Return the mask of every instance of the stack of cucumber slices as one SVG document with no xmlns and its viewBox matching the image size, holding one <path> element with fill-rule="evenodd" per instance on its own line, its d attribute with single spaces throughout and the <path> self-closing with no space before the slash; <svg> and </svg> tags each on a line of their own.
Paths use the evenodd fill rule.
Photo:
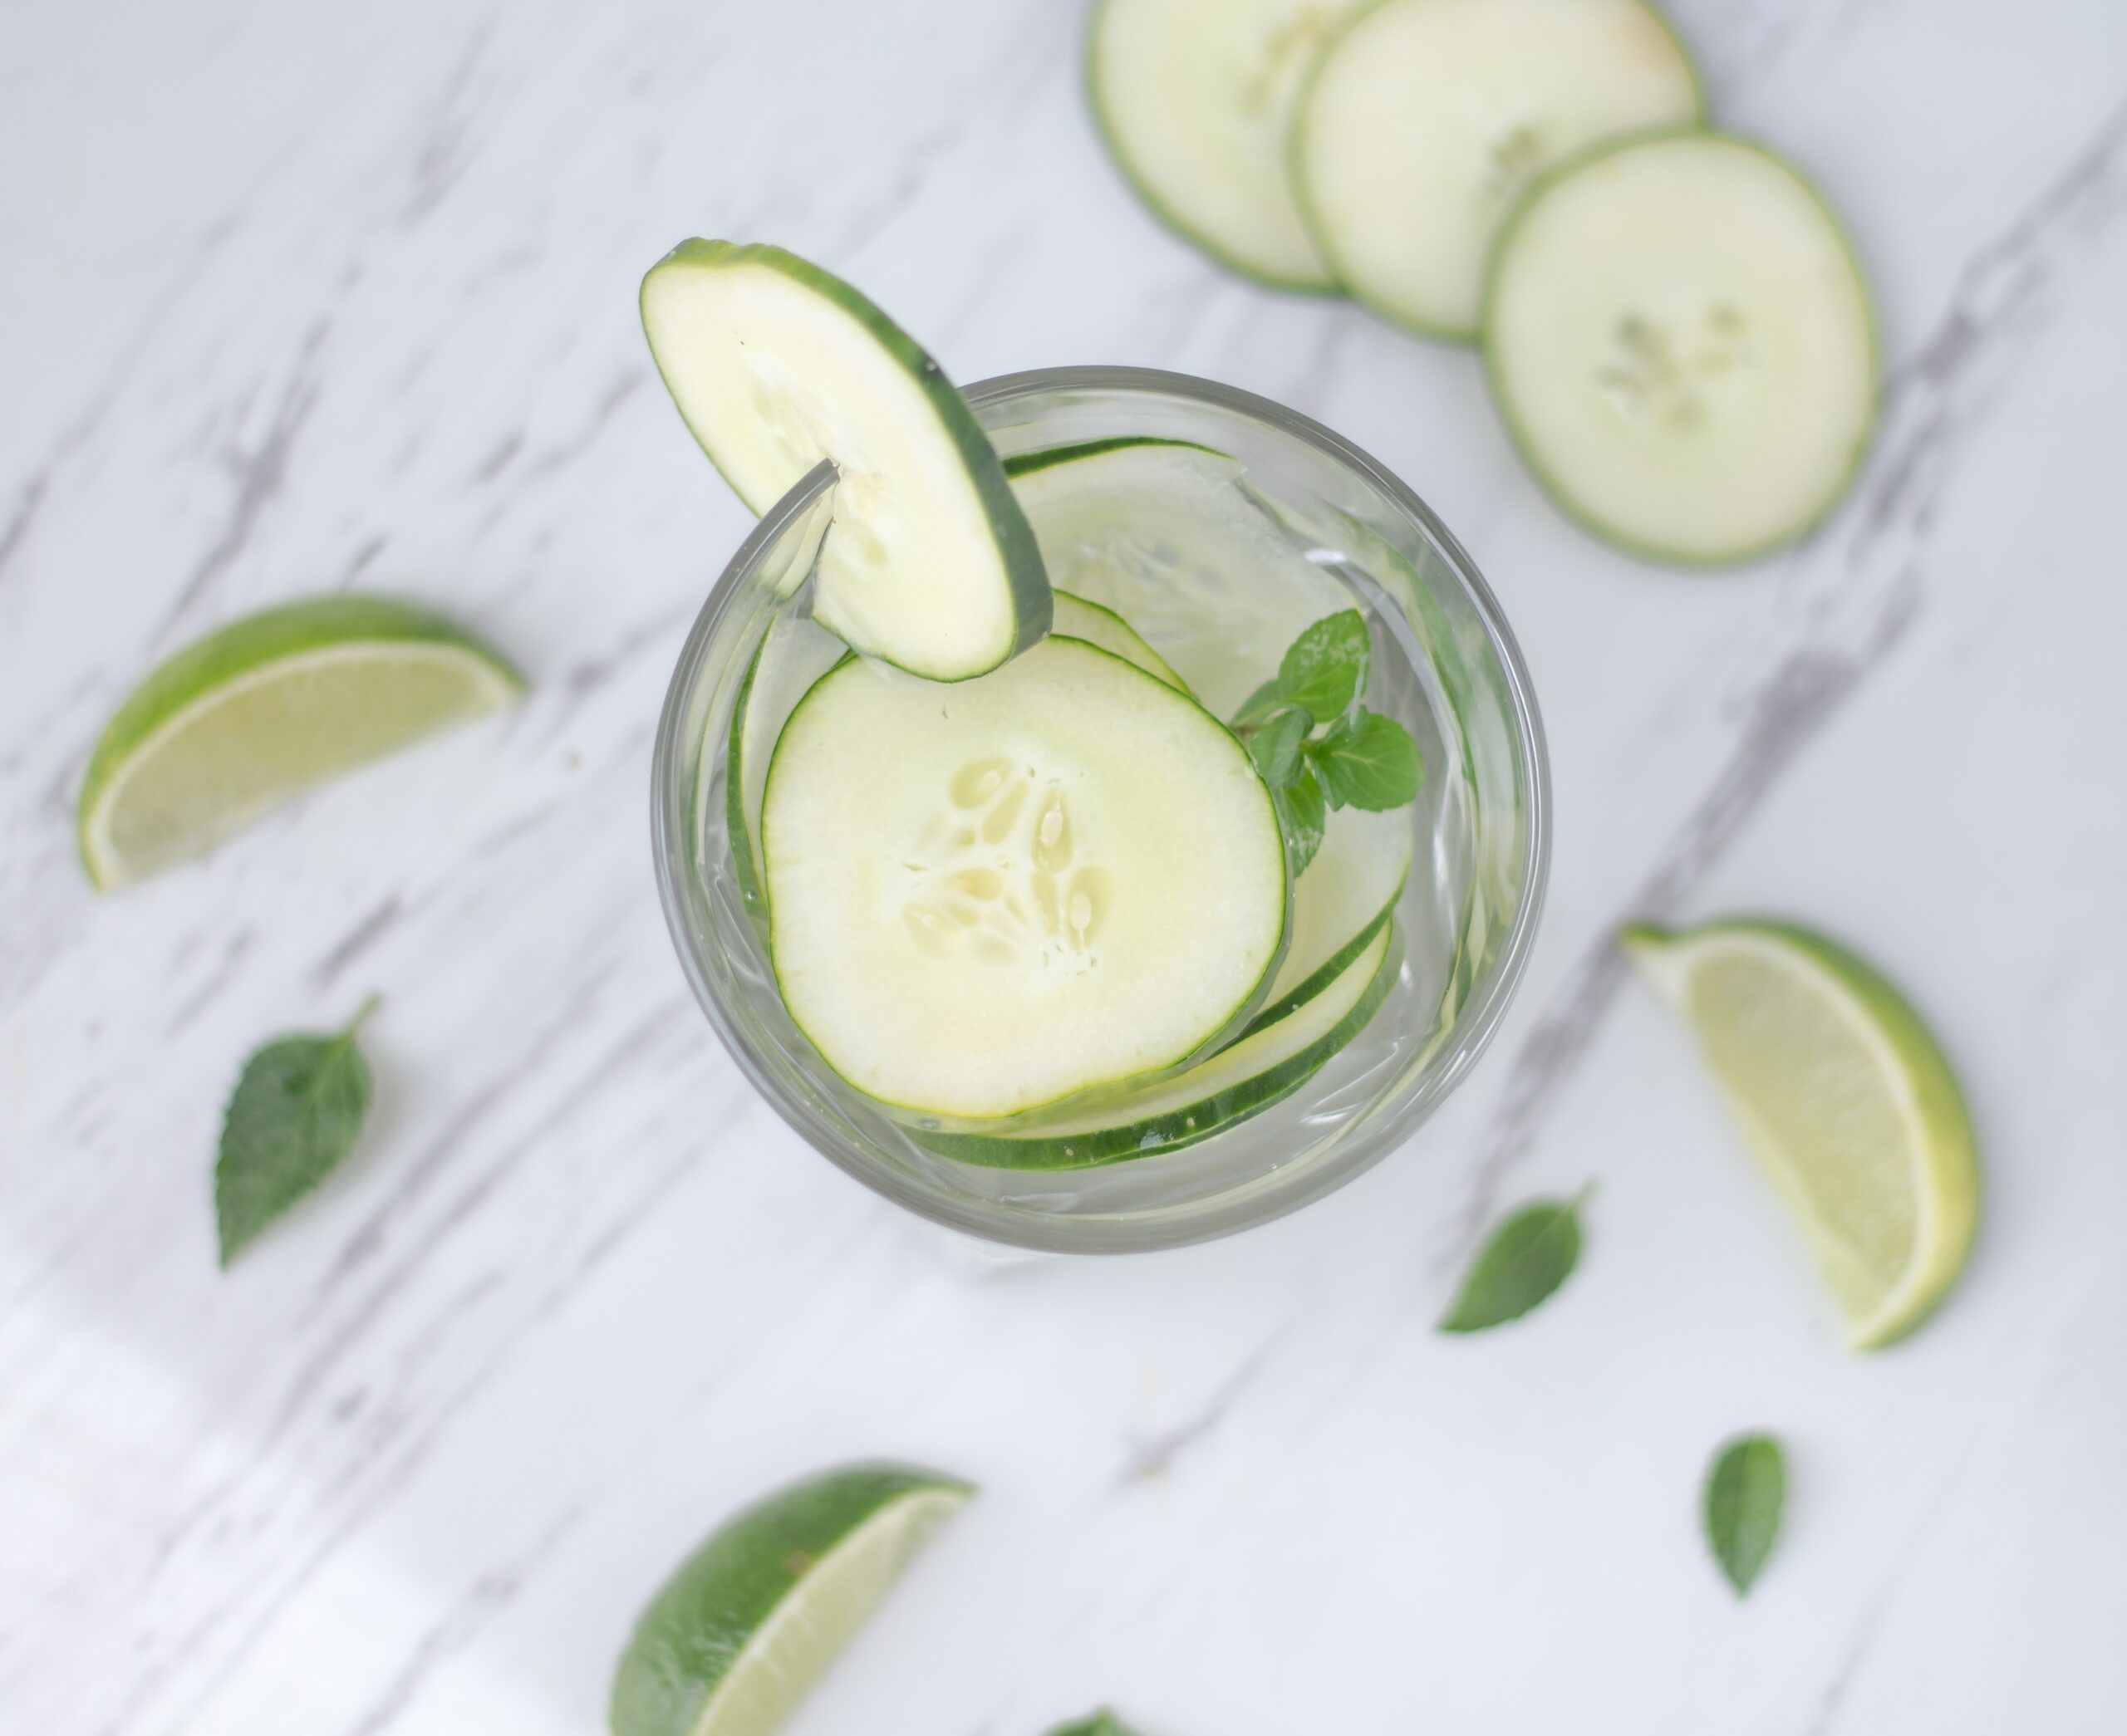
<svg viewBox="0 0 2127 1736">
<path fill-rule="evenodd" d="M 1216 489 L 1240 507 L 1234 459 L 1172 440 L 1116 439 L 1001 459 L 936 363 L 850 287 L 777 248 L 690 241 L 651 269 L 641 293 L 646 336 L 684 420 L 749 505 L 763 509 L 823 461 L 834 468 L 812 566 L 778 602 L 750 658 L 727 726 L 722 814 L 737 885 L 762 931 L 784 1007 L 827 1065 L 942 1155 L 996 1168 L 1080 1168 L 1191 1145 L 1280 1100 L 1327 1063 L 1378 1010 L 1401 966 L 1393 913 L 1412 860 L 1412 816 L 1346 805 L 1325 816 L 1319 846 L 1294 874 L 1278 802 L 1249 747 L 1198 694 L 1194 678 L 1229 693 L 1259 684 L 1264 669 L 1232 669 L 1235 635 L 1175 641 L 1170 661 L 1132 626 L 1096 525 L 1118 526 L 1164 501 L 1175 534 L 1212 536 Z M 1051 577 L 1081 579 L 1100 596 L 1052 586 Z"/>
<path fill-rule="evenodd" d="M 1661 560 L 1705 565 L 1748 559 L 1806 533 L 1830 509 L 1856 470 L 1873 426 L 1876 366 L 1869 299 L 1849 244 L 1810 184 L 1764 147 L 1707 130 L 1702 90 L 1687 56 L 1664 20 L 1640 0 L 1098 0 L 1088 42 L 1088 85 L 1099 128 L 1134 187 L 1177 230 L 1243 273 L 1282 287 L 1346 291 L 1388 319 L 1428 336 L 1480 345 L 1495 399 L 1527 463 L 1565 512 L 1600 536 Z"/>
</svg>

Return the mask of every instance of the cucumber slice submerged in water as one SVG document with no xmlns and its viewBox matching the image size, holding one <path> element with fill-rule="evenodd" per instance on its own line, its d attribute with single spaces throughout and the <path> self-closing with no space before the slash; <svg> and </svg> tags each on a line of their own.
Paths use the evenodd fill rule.
<svg viewBox="0 0 2127 1736">
<path fill-rule="evenodd" d="M 1101 0 L 1093 17 L 1088 48 L 1088 87 L 1096 120 L 1121 168 L 1147 204 L 1180 233 L 1233 267 L 1275 286 L 1319 291 L 1334 287 L 1293 204 L 1285 168 L 1286 140 L 1293 105 L 1319 45 L 1362 0 Z"/>
<path fill-rule="evenodd" d="M 1350 1042 L 1373 1017 L 1394 983 L 1400 962 L 1394 926 L 1382 926 L 1329 987 L 1276 1022 L 1170 1079 L 1122 1094 L 1097 1109 L 1074 1110 L 1010 1133 L 926 1133 L 918 1136 L 925 1147 L 957 1160 L 991 1168 L 1064 1170 L 1089 1167 L 1178 1150 L 1224 1131 L 1289 1096 Z"/>
<path fill-rule="evenodd" d="M 1087 1089 L 1185 1062 L 1243 1022 L 1283 952 L 1287 899 L 1282 842 L 1269 794 L 1235 738 L 1189 698 L 1122 659 L 1080 641 L 1054 636 L 984 679 L 943 690 L 852 660 L 819 679 L 785 723 L 770 769 L 761 821 L 774 968 L 786 1008 L 832 1067 L 875 1100 L 921 1113 L 971 1118 L 1014 1115 Z"/>
<path fill-rule="evenodd" d="M 1240 485 L 1244 467 L 1227 455 L 1180 442 L 1095 443 L 1068 450 L 1068 459 L 1016 474 L 1013 483 L 1039 538 L 1045 562 L 1057 586 L 1118 613 L 1168 661 L 1209 710 L 1229 718 L 1278 664 L 1294 639 L 1315 620 L 1355 605 L 1351 591 L 1308 557 L 1309 545 L 1269 517 Z"/>
<path fill-rule="evenodd" d="M 850 653 L 841 640 L 802 617 L 779 615 L 771 620 L 749 664 L 735 704 L 728 739 L 725 780 L 726 829 L 736 877 L 748 909 L 764 914 L 765 899 L 759 873 L 761 803 L 774 745 L 790 713 L 821 675 Z"/>
<path fill-rule="evenodd" d="M 1412 812 L 1407 807 L 1374 812 L 1348 806 L 1329 813 L 1320 846 L 1294 885 L 1290 941 L 1276 978 L 1246 1030 L 1250 1034 L 1278 1021 L 1328 988 L 1390 920 L 1411 866 L 1415 838 Z"/>
<path fill-rule="evenodd" d="M 773 753 L 785 720 L 818 679 L 851 652 L 840 640 L 803 616 L 779 615 L 772 619 L 747 669 L 734 710 L 727 744 L 725 790 L 726 828 L 736 877 L 747 908 L 764 915 L 767 899 L 759 873 L 760 808 Z M 1054 594 L 1055 632 L 1095 644 L 1185 693 L 1186 685 L 1118 615 L 1062 591 Z"/>
<path fill-rule="evenodd" d="M 1691 124 L 1701 116 L 1701 94 L 1689 61 L 1660 17 L 1639 0 L 1388 0 L 1356 17 L 1322 54 L 1296 110 L 1291 153 L 1296 198 L 1324 258 L 1343 287 L 1388 317 L 1432 336 L 1467 341 L 1477 331 L 1486 259 L 1498 225 L 1535 175 L 1604 139 L 1633 131 Z"/>
<path fill-rule="evenodd" d="M 1186 684 L 1118 614 L 1098 604 L 1093 604 L 1066 591 L 1054 591 L 1054 633 L 1083 640 L 1122 658 L 1179 691 L 1188 692 Z"/>
<path fill-rule="evenodd" d="M 1563 508 L 1596 532 L 1643 553 L 1689 564 L 1741 560 L 1802 535 L 1828 512 L 1856 471 L 1872 428 L 1876 385 L 1872 321 L 1866 288 L 1845 238 L 1812 189 L 1788 165 L 1756 145 L 1722 135 L 1679 132 L 1602 147 L 1537 184 L 1502 233 L 1489 277 L 1482 345 L 1492 393 L 1527 461 Z"/>
<path fill-rule="evenodd" d="M 641 320 L 656 363 L 685 421 L 744 501 L 761 512 L 824 458 L 838 470 L 831 517 L 817 561 L 813 613 L 854 649 L 936 680 L 961 680 L 995 668 L 1049 630 L 1050 597 L 1036 543 L 973 411 L 927 354 L 857 291 L 818 267 L 776 247 L 695 240 L 682 243 L 647 273 L 641 289 Z"/>
</svg>

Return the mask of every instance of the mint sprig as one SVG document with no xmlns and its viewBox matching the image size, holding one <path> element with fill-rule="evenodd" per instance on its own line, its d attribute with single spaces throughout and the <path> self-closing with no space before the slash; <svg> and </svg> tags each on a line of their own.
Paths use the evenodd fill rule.
<svg viewBox="0 0 2127 1736">
<path fill-rule="evenodd" d="M 1363 702 L 1370 676 L 1370 644 L 1363 615 L 1352 609 L 1325 617 L 1308 626 L 1286 652 L 1277 675 L 1255 691 L 1235 714 L 1232 725 L 1273 793 L 1295 878 L 1309 865 L 1321 841 L 1327 809 L 1351 806 L 1370 811 L 1388 811 L 1413 801 L 1423 780 L 1422 757 L 1408 732 L 1393 718 L 1367 710 Z"/>
</svg>

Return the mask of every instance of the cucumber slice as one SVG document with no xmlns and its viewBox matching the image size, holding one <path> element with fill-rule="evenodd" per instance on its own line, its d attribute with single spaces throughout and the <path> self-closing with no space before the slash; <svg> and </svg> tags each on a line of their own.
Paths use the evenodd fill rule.
<svg viewBox="0 0 2127 1736">
<path fill-rule="evenodd" d="M 1034 526 L 1051 577 L 1060 588 L 1119 613 L 1169 663 L 1206 706 L 1221 717 L 1231 715 L 1278 664 L 1294 637 L 1320 616 L 1353 606 L 1355 600 L 1342 584 L 1308 558 L 1308 546 L 1267 516 L 1239 484 L 1244 467 L 1225 454 L 1181 443 L 1140 441 L 1070 448 L 1070 458 L 1014 477 L 1013 484 Z"/>
<path fill-rule="evenodd" d="M 654 358 L 684 420 L 744 502 L 762 512 L 824 458 L 838 471 L 831 517 L 816 562 L 813 615 L 856 650 L 936 680 L 962 680 L 996 667 L 1049 630 L 1050 598 L 1037 546 L 993 449 L 968 405 L 929 356 L 856 290 L 780 248 L 690 239 L 653 267 L 641 285 L 641 316 Z"/>
<path fill-rule="evenodd" d="M 984 1167 L 1041 1170 L 1085 1168 L 1178 1150 L 1226 1130 L 1290 1095 L 1351 1042 L 1373 1017 L 1394 982 L 1401 960 L 1393 924 L 1380 928 L 1329 987 L 1279 1021 L 1184 1072 L 1094 1109 L 1074 1112 L 1013 1134 L 923 1133 L 920 1142 L 939 1155 Z"/>
<path fill-rule="evenodd" d="M 779 615 L 772 619 L 749 665 L 734 706 L 728 740 L 725 785 L 726 826 L 735 875 L 748 910 L 764 915 L 767 902 L 758 870 L 761 805 L 774 745 L 789 714 L 819 677 L 850 653 L 842 641 L 802 617 Z"/>
<path fill-rule="evenodd" d="M 1188 692 L 1186 684 L 1121 616 L 1110 610 L 1061 591 L 1055 592 L 1053 633 L 1080 640 L 1119 656 L 1178 691 Z"/>
<path fill-rule="evenodd" d="M 1125 660 L 1082 641 L 1053 636 L 989 677 L 946 694 L 853 659 L 818 680 L 785 723 L 770 768 L 762 817 L 773 964 L 785 1007 L 831 1067 L 883 1104 L 929 1115 L 985 1118 L 1016 1114 L 1098 1086 L 1185 1063 L 1243 1024 L 1282 956 L 1288 914 L 1283 846 L 1270 795 L 1235 738 L 1191 699 Z"/>
<path fill-rule="evenodd" d="M 1174 449 L 1226 456 L 1198 443 L 1154 436 L 1117 436 L 1019 453 L 1005 457 L 1003 461 L 1007 478 L 1014 480 L 1054 467 L 1118 451 L 1137 449 Z"/>
<path fill-rule="evenodd" d="M 1688 58 L 1661 18 L 1640 0 L 1388 0 L 1353 19 L 1319 58 L 1295 111 L 1292 159 L 1295 197 L 1324 259 L 1340 283 L 1379 312 L 1425 335 L 1467 342 L 1477 333 L 1486 259 L 1499 224 L 1535 174 L 1598 142 L 1625 133 L 1697 123 L 1703 112 L 1701 91 Z"/>
<path fill-rule="evenodd" d="M 1845 238 L 1814 190 L 1789 165 L 1757 145 L 1722 135 L 1680 132 L 1604 146 L 1538 184 L 1504 230 L 1491 267 L 1482 344 L 1491 389 L 1526 461 L 1563 509 L 1598 534 L 1654 557 L 1688 564 L 1741 561 L 1801 536 L 1825 516 L 1855 474 L 1872 432 L 1877 372 L 1867 288 Z"/>
<path fill-rule="evenodd" d="M 1088 95 L 1097 125 L 1123 174 L 1152 210 L 1182 236 L 1233 268 L 1274 287 L 1320 292 L 1334 287 L 1303 223 L 1288 185 L 1285 158 L 1289 119 L 1306 71 L 1320 43 L 1362 0 L 1102 0 L 1093 17 L 1088 47 Z"/>
<path fill-rule="evenodd" d="M 1409 871 L 1416 836 L 1408 809 L 1372 812 L 1348 806 L 1329 813 L 1319 851 L 1294 885 L 1290 944 L 1266 998 L 1242 1034 L 1249 1036 L 1276 1022 L 1327 988 L 1388 923 Z"/>
</svg>

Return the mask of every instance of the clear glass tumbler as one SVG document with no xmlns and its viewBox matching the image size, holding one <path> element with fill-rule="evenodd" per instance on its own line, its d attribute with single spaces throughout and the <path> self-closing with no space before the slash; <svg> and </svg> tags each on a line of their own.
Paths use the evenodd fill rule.
<svg viewBox="0 0 2127 1736">
<path fill-rule="evenodd" d="M 735 880 L 725 827 L 726 749 L 731 715 L 753 650 L 773 613 L 802 598 L 833 471 L 821 464 L 764 515 L 720 578 L 690 632 L 668 691 L 653 753 L 652 836 L 661 900 L 683 968 L 711 1024 L 742 1069 L 784 1119 L 827 1158 L 872 1189 L 931 1220 L 996 1242 L 1049 1252 L 1123 1252 L 1172 1246 L 1230 1233 L 1288 1213 L 1347 1181 L 1401 1145 L 1468 1072 L 1493 1032 L 1525 963 L 1542 903 L 1549 851 L 1546 763 L 1541 728 L 1525 667 L 1494 597 L 1464 552 L 1420 498 L 1364 453 L 1291 409 L 1216 383 L 1152 370 L 1089 366 L 1015 375 L 975 385 L 966 395 L 1000 451 L 1009 454 L 1084 441 L 1142 435 L 1191 441 L 1238 459 L 1248 496 L 1313 568 L 1332 576 L 1367 613 L 1377 652 L 1368 704 L 1396 715 L 1417 736 L 1426 761 L 1412 868 L 1397 911 L 1402 956 L 1389 998 L 1358 1037 L 1295 1093 L 1255 1118 L 1192 1146 L 1093 1169 L 1045 1172 L 980 1168 L 940 1157 L 827 1067 L 783 1009 L 764 941 Z"/>
</svg>

